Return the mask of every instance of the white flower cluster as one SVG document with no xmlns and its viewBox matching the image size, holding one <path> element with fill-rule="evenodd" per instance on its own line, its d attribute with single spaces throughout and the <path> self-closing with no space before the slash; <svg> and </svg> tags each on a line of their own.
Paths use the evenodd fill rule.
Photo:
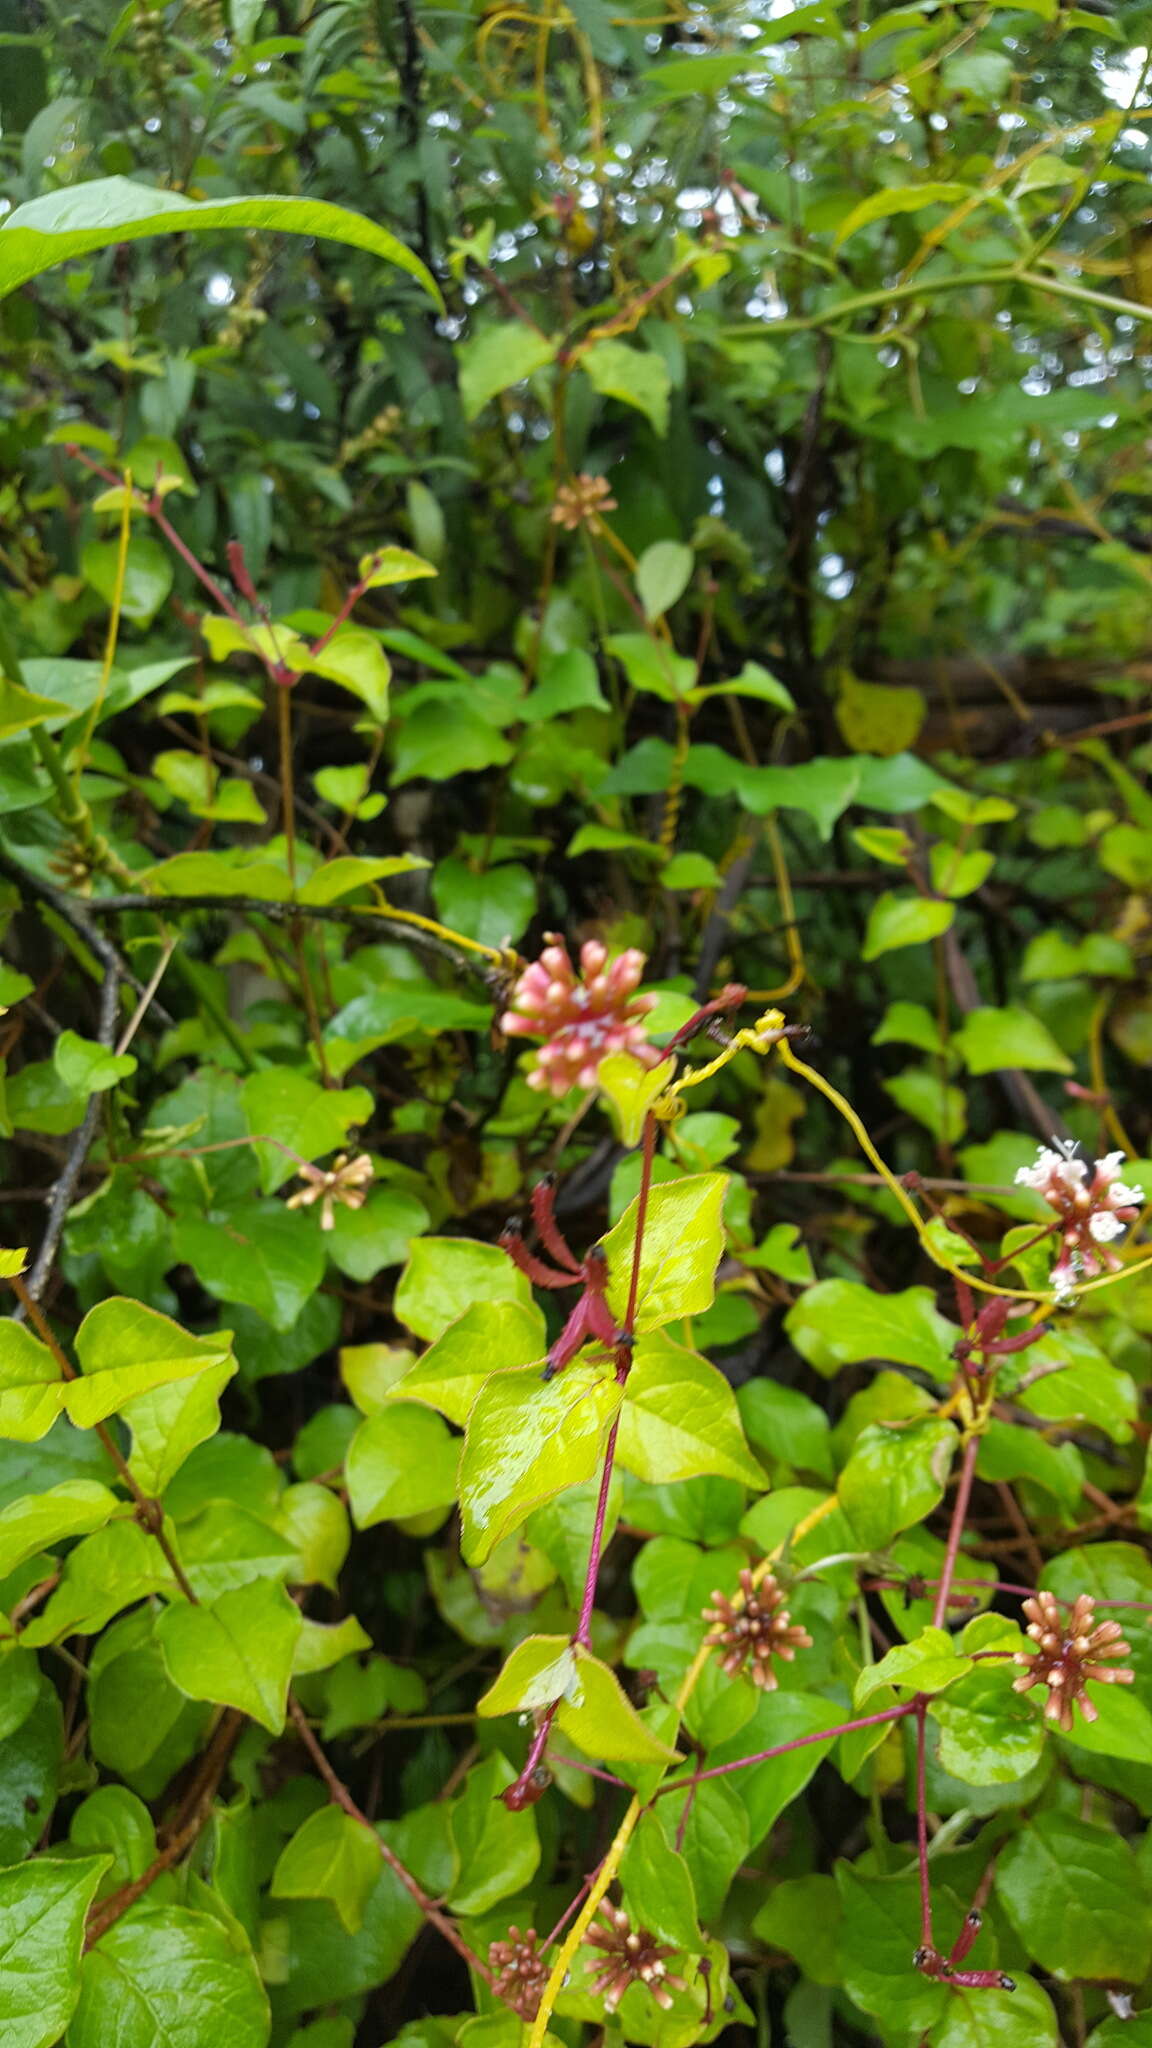
<svg viewBox="0 0 1152 2048">
<path fill-rule="evenodd" d="M 1125 1162 L 1122 1151 L 1109 1153 L 1090 1166 L 1075 1155 L 1075 1141 L 1052 1140 L 1054 1150 L 1041 1146 L 1035 1165 L 1017 1170 L 1015 1182 L 1038 1191 L 1061 1218 L 1061 1251 L 1051 1275 L 1051 1283 L 1058 1298 L 1067 1298 L 1081 1280 L 1096 1275 L 1106 1267 L 1118 1271 L 1121 1261 L 1105 1247 L 1135 1220 L 1146 1198 L 1143 1188 L 1126 1185 L 1119 1177 Z"/>
</svg>

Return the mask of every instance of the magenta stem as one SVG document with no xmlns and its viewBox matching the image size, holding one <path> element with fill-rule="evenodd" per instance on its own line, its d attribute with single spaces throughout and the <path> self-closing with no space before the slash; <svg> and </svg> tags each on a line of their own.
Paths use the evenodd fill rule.
<svg viewBox="0 0 1152 2048">
<path fill-rule="evenodd" d="M 933 1625 L 938 1628 L 942 1626 L 946 1617 L 950 1592 L 971 1495 L 980 1440 L 973 1435 L 966 1445 L 949 1531 L 946 1550 L 933 1613 Z"/>
<path fill-rule="evenodd" d="M 311 646 L 312 655 L 319 654 L 329 643 L 342 624 L 346 622 L 363 593 L 367 585 L 359 580 L 349 591 L 335 616 L 322 635 Z"/>
<path fill-rule="evenodd" d="M 833 1741 L 846 1734 L 891 1722 L 918 1711 L 918 1701 L 909 1701 L 871 1715 L 849 1721 L 826 1730 L 818 1730 L 769 1749 L 661 1785 L 653 1797 L 658 1797 L 705 1782 L 743 1768 L 782 1756 L 814 1743 Z"/>
<path fill-rule="evenodd" d="M 599 1572 L 620 1417 L 616 1415 L 607 1440 L 579 1617 L 572 1642 L 588 1648 Z"/>
</svg>

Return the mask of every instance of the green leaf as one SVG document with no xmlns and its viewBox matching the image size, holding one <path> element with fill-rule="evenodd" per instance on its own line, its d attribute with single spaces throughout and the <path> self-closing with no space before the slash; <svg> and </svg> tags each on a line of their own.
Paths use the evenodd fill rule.
<svg viewBox="0 0 1152 2048">
<path fill-rule="evenodd" d="M 115 1520 L 79 1542 L 66 1561 L 60 1584 L 46 1605 L 23 1631 L 22 1639 L 29 1647 L 53 1643 L 72 1633 L 97 1634 L 122 1608 L 159 1591 L 171 1595 L 176 1591 L 172 1575 L 155 1540 L 133 1521 Z"/>
<path fill-rule="evenodd" d="M 902 1686 L 918 1693 L 937 1694 L 973 1669 L 970 1657 L 958 1654 L 952 1637 L 940 1628 L 928 1626 L 912 1641 L 894 1646 L 879 1662 L 866 1666 L 856 1681 L 853 1700 L 854 1708 L 860 1709 L 878 1689 L 888 1686 Z"/>
<path fill-rule="evenodd" d="M 85 1919 L 102 1875 L 113 1859 L 103 1855 L 77 1859 L 38 1857 L 18 1867 L 0 1871 L 0 2009 L 5 2019 L 5 2048 L 52 2048 L 70 2022 L 77 2001 Z"/>
<path fill-rule="evenodd" d="M 574 1692 L 578 1684 L 577 1663 L 574 1649 L 568 1636 L 529 1636 L 512 1651 L 499 1675 L 477 1703 L 478 1715 L 490 1718 L 514 1712 L 523 1713 L 548 1706 Z"/>
<path fill-rule="evenodd" d="M 707 1474 L 735 1479 L 758 1491 L 766 1490 L 766 1476 L 746 1446 L 735 1396 L 723 1375 L 705 1359 L 661 1332 L 638 1343 L 626 1386 L 617 1447 L 621 1465 L 644 1481 L 666 1484 Z"/>
<path fill-rule="evenodd" d="M 794 711 L 796 707 L 792 694 L 779 679 L 757 662 L 749 660 L 736 676 L 718 684 L 705 686 L 694 691 L 694 698 L 705 700 L 714 696 L 743 696 L 772 704 L 785 711 Z"/>
<path fill-rule="evenodd" d="M 963 1059 L 969 1072 L 977 1075 L 1013 1068 L 1020 1068 L 1068 1074 L 1074 1072 L 1074 1064 L 1060 1048 L 1045 1025 L 1029 1011 L 1017 1006 L 1003 1008 L 983 1007 L 970 1012 L 959 1029 L 953 1033 L 951 1042 Z"/>
<path fill-rule="evenodd" d="M 59 720 L 63 707 L 59 701 L 35 693 L 0 675 L 0 741 L 14 734 L 29 730 L 50 720 Z"/>
<path fill-rule="evenodd" d="M 204 1287 L 222 1301 L 241 1303 L 253 1309 L 278 1331 L 291 1332 L 320 1286 L 325 1262 L 323 1239 L 313 1219 L 287 1210 L 284 1204 L 272 1200 L 247 1202 L 204 1218 L 186 1214 L 173 1226 L 173 1256 L 190 1264 Z"/>
<path fill-rule="evenodd" d="M 651 622 L 662 617 L 678 600 L 687 588 L 695 565 L 695 557 L 691 548 L 671 540 L 655 541 L 644 550 L 637 563 L 635 574 L 636 587 L 646 618 Z"/>
<path fill-rule="evenodd" d="M 19 1729 L 28 1718 L 39 1699 L 41 1679 L 38 1660 L 35 1654 L 9 1642 L 0 1655 L 0 1743 Z"/>
<path fill-rule="evenodd" d="M 57 1039 L 53 1057 L 55 1068 L 67 1088 L 77 1095 L 86 1096 L 109 1089 L 122 1079 L 136 1071 L 137 1061 L 131 1054 L 118 1055 L 96 1042 L 84 1039 L 71 1031 L 64 1031 Z"/>
<path fill-rule="evenodd" d="M 345 1145 L 349 1131 L 369 1121 L 373 1112 L 373 1099 L 367 1088 L 325 1089 L 296 1069 L 276 1066 L 263 1069 L 247 1078 L 240 1093 L 244 1111 L 254 1141 L 259 1137 L 274 1138 L 311 1163 Z M 300 1169 L 278 1147 L 257 1145 L 263 1193 L 270 1194 Z"/>
<path fill-rule="evenodd" d="M 856 795 L 860 779 L 859 762 L 849 759 L 818 759 L 786 768 L 737 766 L 737 788 L 743 805 L 756 816 L 780 809 L 800 809 L 813 820 L 824 839 L 830 838 L 834 825 Z"/>
<path fill-rule="evenodd" d="M 159 540 L 148 534 L 132 534 L 127 545 L 122 590 L 121 609 L 124 617 L 141 627 L 150 624 L 170 594 L 175 579 L 172 555 Z M 81 549 L 80 567 L 85 579 L 111 607 L 120 581 L 120 544 L 118 540 L 93 540 Z M 0 296 L 4 291 L 5 247 L 0 240 Z M 11 226 L 12 216 L 3 226 Z"/>
<path fill-rule="evenodd" d="M 72 1537 L 87 1534 L 105 1525 L 116 1511 L 124 1512 L 125 1504 L 98 1482 L 78 1479 L 64 1482 L 41 1493 L 25 1494 L 0 1510 L 0 1580 L 8 1577 L 23 1561 Z"/>
<path fill-rule="evenodd" d="M 363 703 L 380 726 L 387 723 L 392 669 L 378 636 L 367 628 L 344 624 L 338 628 L 320 652 L 310 651 L 305 668 L 340 684 Z"/>
<path fill-rule="evenodd" d="M 209 1605 L 194 1606 L 184 1601 L 167 1608 L 157 1621 L 156 1632 L 172 1682 L 190 1698 L 236 1707 L 276 1735 L 283 1729 L 294 1652 L 301 1627 L 301 1613 L 280 1584 L 262 1579 L 223 1595 Z"/>
<path fill-rule="evenodd" d="M 430 1340 L 437 1338 L 468 1309 L 480 1302 L 511 1302 L 526 1308 L 531 1305 L 531 1289 L 526 1279 L 499 1247 L 469 1240 L 439 1237 L 419 1239 L 413 1244 L 410 1257 L 395 1294 L 393 1306 L 396 1317 L 418 1335 Z"/>
<path fill-rule="evenodd" d="M 91 1427 L 117 1411 L 124 1402 L 160 1386 L 182 1381 L 231 1360 L 231 1333 L 196 1338 L 169 1318 L 123 1296 L 101 1302 L 87 1314 L 76 1336 L 76 1349 L 84 1374 L 66 1385 L 63 1401 L 72 1421 L 81 1427 Z"/>
<path fill-rule="evenodd" d="M 609 636 L 604 643 L 607 651 L 620 661 L 633 689 L 656 695 L 668 703 L 688 700 L 696 674 L 696 665 L 685 657 L 675 654 L 666 642 L 641 632 L 619 632 Z"/>
<path fill-rule="evenodd" d="M 539 1364 L 542 1369 L 547 1349 L 547 1336 L 543 1318 L 536 1307 L 516 1301 L 480 1301 L 452 1323 L 392 1390 L 398 1400 L 424 1402 L 463 1428 L 481 1388 L 494 1371 Z"/>
<path fill-rule="evenodd" d="M 7 1318 L 0 1319 L 0 1437 L 25 1442 L 37 1441 L 46 1434 L 62 1410 L 65 1387 L 58 1364 L 51 1351 L 21 1324 Z"/>
<path fill-rule="evenodd" d="M 670 1845 L 655 1811 L 645 1812 L 626 1850 L 619 1877 L 634 1925 L 646 1927 L 661 1941 L 683 1951 L 698 1952 L 701 1943 L 696 1900 L 689 1862 Z"/>
<path fill-rule="evenodd" d="M 924 1005 L 898 1000 L 889 1005 L 880 1024 L 872 1034 L 871 1043 L 877 1045 L 896 1043 L 912 1045 L 924 1051 L 939 1055 L 945 1052 L 945 1043 L 936 1020 Z"/>
<path fill-rule="evenodd" d="M 438 863 L 433 881 L 433 892 L 439 917 L 450 928 L 485 945 L 500 947 L 512 944 L 522 936 L 536 908 L 536 884 L 528 870 L 520 863 L 509 863 L 478 871 L 463 860 L 449 858 Z"/>
<path fill-rule="evenodd" d="M 292 1674 L 294 1678 L 329 1670 L 347 1658 L 357 1655 L 371 1648 L 371 1639 L 355 1616 L 346 1616 L 341 1622 L 330 1625 L 320 1624 L 305 1617 L 293 1658 Z"/>
<path fill-rule="evenodd" d="M 376 858 L 341 856 L 326 862 L 298 889 L 296 901 L 313 906 L 325 906 L 345 898 L 362 888 L 369 888 L 377 882 L 395 875 L 419 871 L 429 866 L 427 861 L 415 855 L 399 855 Z M 359 815 L 368 815 L 361 809 Z"/>
<path fill-rule="evenodd" d="M 431 1408 L 400 1399 L 360 1424 L 349 1448 L 344 1469 L 350 1505 L 357 1527 L 366 1528 L 386 1519 L 398 1520 L 449 1507 L 456 1497 L 460 1442 Z"/>
<path fill-rule="evenodd" d="M 895 1294 L 880 1294 L 858 1282 L 833 1280 L 818 1283 L 806 1291 L 787 1316 L 785 1326 L 791 1341 L 815 1370 L 830 1378 L 844 1365 L 873 1359 L 919 1367 L 935 1378 L 947 1383 L 952 1373 L 951 1350 L 960 1332 L 937 1312 L 931 1291 L 914 1287 Z"/>
<path fill-rule="evenodd" d="M 764 1377 L 748 1381 L 737 1390 L 737 1403 L 744 1429 L 751 1444 L 774 1460 L 830 1482 L 833 1476 L 828 1418 L 822 1409 L 800 1391 Z"/>
<path fill-rule="evenodd" d="M 459 1873 L 448 1898 L 456 1914 L 483 1914 L 500 1900 L 530 1885 L 540 1862 L 540 1849 L 535 1816 L 530 1810 L 519 1813 L 510 1812 L 499 1796 L 514 1781 L 515 1773 L 502 1755 L 494 1752 L 469 1772 L 463 1793 L 452 1811 L 452 1831 L 459 1859 Z"/>
<path fill-rule="evenodd" d="M 611 1053 L 600 1062 L 597 1075 L 599 1089 L 612 1108 L 620 1143 L 630 1147 L 639 1144 L 649 1109 L 676 1074 L 676 1061 L 668 1058 L 654 1067 L 646 1067 L 630 1052 Z"/>
<path fill-rule="evenodd" d="M 229 2048 L 266 2048 L 269 2028 L 268 2001 L 246 1938 L 235 1920 L 170 1904 L 148 1904 L 116 1922 L 83 1959 L 78 2007 L 69 2031 L 69 2048 L 110 2048 L 113 2042 L 128 2048 L 200 2048 L 214 2037 Z"/>
<path fill-rule="evenodd" d="M 918 211 L 925 207 L 940 204 L 954 205 L 966 198 L 974 196 L 972 188 L 955 181 L 927 181 L 920 184 L 899 185 L 878 190 L 870 194 L 853 208 L 839 227 L 834 238 L 833 247 L 838 248 L 863 227 L 895 215 Z"/>
<path fill-rule="evenodd" d="M 924 1519 L 941 1500 L 957 1443 L 956 1430 L 944 1419 L 926 1418 L 899 1425 L 871 1425 L 862 1432 L 839 1479 L 838 1494 L 841 1504 L 865 1548 L 881 1549 L 894 1535 Z"/>
<path fill-rule="evenodd" d="M 736 1733 L 709 1751 L 709 1766 L 734 1762 L 834 1728 L 845 1719 L 844 1708 L 813 1694 L 782 1689 L 758 1697 L 753 1712 Z M 732 1779 L 748 1815 L 752 1845 L 762 1841 L 786 1807 L 799 1795 L 834 1746 L 834 1736 L 814 1741 L 735 1772 Z"/>
<path fill-rule="evenodd" d="M 953 904 L 911 894 L 886 892 L 876 900 L 870 911 L 860 958 L 869 962 L 892 950 L 922 943 L 940 935 L 951 926 L 956 912 Z"/>
<path fill-rule="evenodd" d="M 557 1712 L 557 1724 L 589 1757 L 640 1765 L 668 1764 L 677 1760 L 677 1751 L 658 1737 L 629 1702 L 614 1672 L 582 1645 L 572 1645 L 577 1673 Z"/>
<path fill-rule="evenodd" d="M 881 2017 L 887 2030 L 898 2029 L 914 2038 L 938 2025 L 952 1995 L 944 1984 L 926 1978 L 911 1967 L 911 1958 L 921 1940 L 919 1888 L 914 1870 L 887 1876 L 867 1874 L 843 1861 L 835 1869 L 842 1911 L 839 1949 L 843 1984 L 853 2002 L 865 2012 Z"/>
<path fill-rule="evenodd" d="M 0 297 L 61 262 L 103 248 L 157 234 L 223 228 L 238 231 L 281 232 L 326 238 L 368 251 L 412 275 L 439 305 L 440 293 L 427 268 L 385 229 L 348 209 L 319 200 L 290 197 L 238 196 L 220 200 L 194 201 L 177 192 L 138 185 L 120 176 L 66 186 L 15 209 L 0 226 Z"/>
<path fill-rule="evenodd" d="M 1036 1979 L 1021 1975 L 1011 1993 L 997 1987 L 983 1988 L 971 1995 L 955 1990 L 942 2024 L 935 2032 L 932 2048 L 1059 2048 L 1060 2037 L 1053 2003 Z M 1141 2048 L 1140 2040 L 1124 2037 L 1120 2048 Z"/>
<path fill-rule="evenodd" d="M 548 1383 L 534 1370 L 493 1373 L 483 1386 L 471 1411 L 459 1473 L 460 1504 L 463 1520 L 462 1550 L 466 1563 L 481 1564 L 501 1539 L 522 1523 L 532 1508 L 567 1487 L 591 1477 L 597 1466 L 604 1436 L 624 1397 L 612 1370 L 577 1360 Z"/>
<path fill-rule="evenodd" d="M 780 1948 L 797 1960 L 806 1978 L 818 1984 L 839 1985 L 840 1973 L 837 1953 L 842 1909 L 834 1878 L 816 1873 L 776 1883 L 752 1923 L 753 1931 L 772 1946 Z"/>
<path fill-rule="evenodd" d="M 141 1489 L 152 1498 L 160 1496 L 192 1450 L 215 1434 L 220 1424 L 219 1396 L 239 1368 L 231 1355 L 190 1379 L 156 1387 L 121 1404 L 119 1414 L 132 1433 L 130 1467 Z"/>
<path fill-rule="evenodd" d="M 1139 1983 L 1152 1964 L 1152 1893 L 1136 1856 L 1121 1835 L 1052 1810 L 1038 1815 L 1006 1844 L 997 1864 L 996 1894 L 1031 1958 L 1062 1982 L 1082 1977 Z"/>
<path fill-rule="evenodd" d="M 356 1933 L 363 1923 L 365 1905 L 379 1878 L 381 1854 L 379 1841 L 371 1829 L 332 1803 L 312 1814 L 293 1835 L 280 1854 L 269 1885 L 272 1897 L 328 1898 L 348 1933 Z"/>
<path fill-rule="evenodd" d="M 983 1786 L 1015 1783 L 1035 1767 L 1043 1751 L 1045 1736 L 1044 1723 L 1028 1699 L 1012 1691 L 1014 1668 L 1008 1661 L 976 1668 L 933 1706 L 933 1713 L 939 1732 L 938 1758 L 942 1767 L 962 1783 Z"/>
<path fill-rule="evenodd" d="M 725 1174 L 703 1174 L 653 1187 L 649 1199 L 642 1242 L 634 1328 L 643 1335 L 673 1320 L 702 1313 L 712 1305 L 716 1270 L 723 1250 L 722 1209 L 729 1182 Z M 608 1302 L 614 1316 L 623 1323 L 629 1298 L 638 1213 L 637 1197 L 602 1242 L 609 1266 Z"/>
<path fill-rule="evenodd" d="M 350 1532 L 347 1511 L 342 1501 L 327 1486 L 312 1482 L 303 1482 L 284 1490 L 275 1518 L 276 1529 L 293 1547 L 296 1553 L 286 1576 L 293 1585 L 322 1585 L 336 1593 L 339 1573 L 350 1549 Z"/>
<path fill-rule="evenodd" d="M 1060 1731 L 1060 1741 L 1094 1755 L 1114 1757 L 1152 1767 L 1152 1714 L 1143 1699 L 1128 1689 L 1089 1680 L 1086 1693 L 1097 1712 L 1097 1719 L 1089 1724 L 1079 1713 L 1075 1714 L 1073 1731 L 1067 1735 Z"/>
<path fill-rule="evenodd" d="M 348 1277 L 363 1283 L 370 1280 L 385 1267 L 401 1265 L 410 1253 L 412 1242 L 429 1224 L 429 1212 L 418 1198 L 396 1188 L 375 1186 L 359 1209 L 349 1209 L 346 1204 L 335 1207 L 332 1229 L 325 1234 L 328 1252 L 335 1266 Z"/>
<path fill-rule="evenodd" d="M 361 558 L 358 567 L 358 577 L 363 589 L 373 589 L 433 576 L 438 573 L 435 566 L 407 548 L 394 544 L 388 544 Z"/>
<path fill-rule="evenodd" d="M 1041 932 L 1029 942 L 1020 969 L 1021 979 L 1026 982 L 1072 979 L 1079 976 L 1128 979 L 1133 975 L 1131 949 L 1106 932 L 1091 932 L 1076 940 L 1053 929 Z"/>
<path fill-rule="evenodd" d="M 513 320 L 485 327 L 457 348 L 456 355 L 461 398 L 465 419 L 472 421 L 490 400 L 555 360 L 556 346 L 549 338 L 521 321 Z"/>
<path fill-rule="evenodd" d="M 599 341 L 580 356 L 580 364 L 594 387 L 603 396 L 616 399 L 642 412 L 657 435 L 662 437 L 667 433 L 671 382 L 670 373 L 662 357 L 654 352 L 634 348 L 622 342 L 608 339 Z"/>
</svg>

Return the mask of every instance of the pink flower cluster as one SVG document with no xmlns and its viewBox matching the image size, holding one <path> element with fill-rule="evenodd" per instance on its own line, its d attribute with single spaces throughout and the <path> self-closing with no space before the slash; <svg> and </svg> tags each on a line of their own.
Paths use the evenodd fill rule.
<svg viewBox="0 0 1152 2048">
<path fill-rule="evenodd" d="M 1125 1156 L 1117 1150 L 1096 1161 L 1090 1173 L 1086 1162 L 1073 1156 L 1075 1145 L 1067 1143 L 1057 1150 L 1041 1148 L 1034 1166 L 1017 1170 L 1016 1183 L 1036 1189 L 1057 1213 L 1061 1221 L 1059 1256 L 1051 1274 L 1051 1283 L 1058 1297 L 1070 1295 L 1080 1281 L 1106 1270 L 1120 1270 L 1122 1261 L 1107 1248 L 1109 1241 L 1123 1234 L 1124 1227 L 1135 1220 L 1146 1197 L 1141 1187 L 1125 1185 L 1119 1178 Z"/>
<path fill-rule="evenodd" d="M 581 947 L 579 979 L 563 938 L 550 933 L 540 958 L 525 969 L 515 984 L 500 1026 L 507 1035 L 543 1038 L 528 1085 L 561 1097 L 575 1084 L 588 1089 L 596 1084 L 599 1065 L 608 1054 L 627 1050 L 646 1067 L 657 1065 L 663 1055 L 647 1041 L 645 1018 L 657 1001 L 656 995 L 635 995 L 645 964 L 645 954 L 628 948 L 609 964 L 607 950 L 600 941 L 590 940 Z"/>
</svg>

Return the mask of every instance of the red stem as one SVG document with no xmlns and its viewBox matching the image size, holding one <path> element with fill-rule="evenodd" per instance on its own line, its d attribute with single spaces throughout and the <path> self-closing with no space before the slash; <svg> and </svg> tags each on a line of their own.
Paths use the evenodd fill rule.
<svg viewBox="0 0 1152 2048">
<path fill-rule="evenodd" d="M 965 1451 L 949 1529 L 946 1551 L 939 1582 L 933 1615 L 933 1625 L 938 1628 L 943 1626 L 947 1611 L 952 1582 L 970 1500 L 980 1439 L 974 1436 L 969 1438 Z"/>
<path fill-rule="evenodd" d="M 618 1414 L 612 1425 L 607 1441 L 579 1617 L 572 1640 L 574 1645 L 589 1647 L 591 1627 L 604 1535 L 609 1495 L 613 1473 L 617 1438 L 620 1418 Z"/>
<path fill-rule="evenodd" d="M 818 1730 L 769 1749 L 661 1785 L 653 1797 L 659 1797 L 730 1773 L 748 1766 L 776 1758 L 817 1742 L 831 1741 L 849 1733 L 894 1721 L 920 1709 L 920 1701 L 913 1700 L 862 1718 L 855 1719 L 826 1730 Z"/>
</svg>

